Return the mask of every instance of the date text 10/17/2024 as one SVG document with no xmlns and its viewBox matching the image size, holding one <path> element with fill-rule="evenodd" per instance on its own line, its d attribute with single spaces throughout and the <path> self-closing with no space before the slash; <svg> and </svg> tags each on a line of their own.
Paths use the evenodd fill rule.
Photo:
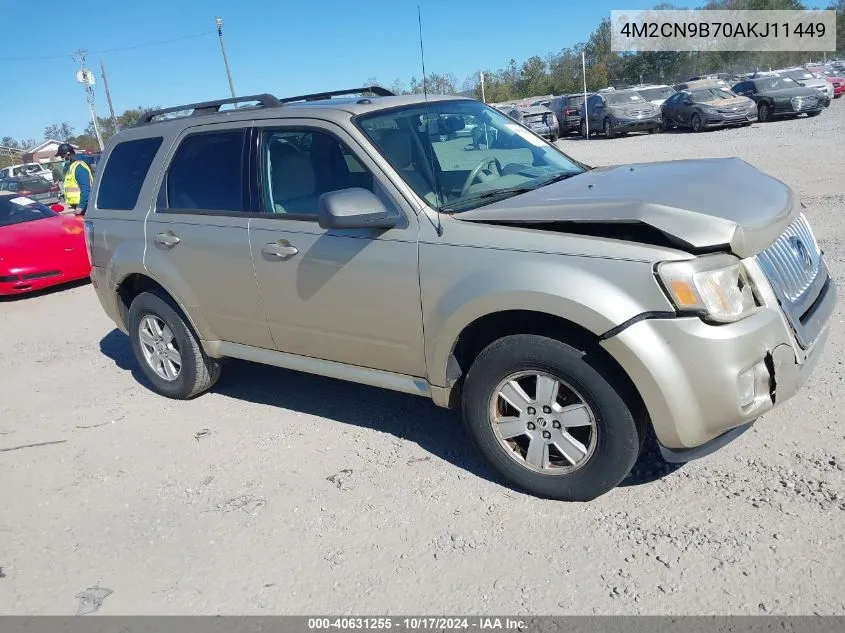
<svg viewBox="0 0 845 633">
<path fill-rule="evenodd" d="M 309 618 L 307 625 L 309 630 L 329 630 L 333 629 L 350 630 L 395 630 L 402 631 L 425 630 L 505 630 L 520 631 L 524 630 L 526 625 L 525 621 L 518 618 L 498 617 L 401 617 L 397 618 L 385 617 L 327 617 Z"/>
</svg>

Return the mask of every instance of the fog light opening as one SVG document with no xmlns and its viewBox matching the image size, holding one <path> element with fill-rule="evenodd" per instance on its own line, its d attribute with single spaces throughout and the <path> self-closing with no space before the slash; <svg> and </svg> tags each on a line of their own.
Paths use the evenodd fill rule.
<svg viewBox="0 0 845 633">
<path fill-rule="evenodd" d="M 771 399 L 771 391 L 772 387 L 771 374 L 765 360 L 761 360 L 754 365 L 741 371 L 737 377 L 737 384 L 739 405 L 742 409 L 746 409 L 758 402 L 763 398 Z"/>
</svg>

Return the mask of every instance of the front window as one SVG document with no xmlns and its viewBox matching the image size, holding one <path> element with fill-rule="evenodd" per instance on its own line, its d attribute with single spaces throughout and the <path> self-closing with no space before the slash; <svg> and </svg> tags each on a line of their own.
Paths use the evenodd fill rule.
<svg viewBox="0 0 845 633">
<path fill-rule="evenodd" d="M 790 78 L 786 77 L 771 77 L 758 81 L 758 87 L 763 90 L 778 90 L 802 87 L 797 82 Z"/>
<path fill-rule="evenodd" d="M 54 212 L 43 204 L 29 198 L 22 196 L 13 196 L 5 195 L 0 197 L 0 227 L 12 225 L 57 216 Z"/>
<path fill-rule="evenodd" d="M 661 99 L 666 100 L 676 92 L 673 89 L 667 86 L 668 87 L 661 87 L 642 89 L 637 92 L 646 100 L 651 101 Z"/>
<path fill-rule="evenodd" d="M 810 80 L 814 78 L 812 73 L 802 70 L 795 70 L 791 71 L 783 72 L 782 75 L 791 79 L 798 81 L 806 80 Z"/>
<path fill-rule="evenodd" d="M 568 157 L 555 147 L 500 112 L 477 101 L 455 100 L 408 106 L 361 116 L 356 119 L 362 130 L 408 185 L 432 207 L 448 212 L 460 212 L 541 187 L 554 181 L 580 174 L 585 168 Z"/>
<path fill-rule="evenodd" d="M 636 92 L 630 91 L 628 92 L 610 92 L 605 95 L 605 99 L 608 105 L 614 106 L 615 105 L 623 105 L 631 103 L 642 103 L 646 100 Z"/>
</svg>

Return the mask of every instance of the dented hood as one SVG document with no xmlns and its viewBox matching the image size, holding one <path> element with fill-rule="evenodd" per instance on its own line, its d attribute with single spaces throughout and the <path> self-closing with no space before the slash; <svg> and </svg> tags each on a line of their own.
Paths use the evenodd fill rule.
<svg viewBox="0 0 845 633">
<path fill-rule="evenodd" d="M 789 187 L 738 158 L 683 160 L 596 168 L 575 177 L 475 209 L 454 214 L 460 220 L 513 225 L 560 225 L 565 232 L 565 223 L 593 224 L 599 227 L 592 234 L 600 235 L 600 224 L 615 225 L 637 223 L 648 225 L 665 235 L 669 241 L 686 250 L 705 251 L 726 248 L 742 258 L 754 255 L 769 246 L 799 212 L 800 204 Z"/>
</svg>

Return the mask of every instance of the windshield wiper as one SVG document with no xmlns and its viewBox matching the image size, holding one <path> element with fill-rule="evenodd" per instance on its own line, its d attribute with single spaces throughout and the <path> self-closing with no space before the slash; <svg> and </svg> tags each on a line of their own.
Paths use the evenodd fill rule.
<svg viewBox="0 0 845 633">
<path fill-rule="evenodd" d="M 445 212 L 457 210 L 464 207 L 468 204 L 478 201 L 495 197 L 509 197 L 533 191 L 536 187 L 519 186 L 510 188 L 490 190 L 471 197 L 456 201 L 451 204 L 442 206 L 440 210 Z"/>
</svg>

